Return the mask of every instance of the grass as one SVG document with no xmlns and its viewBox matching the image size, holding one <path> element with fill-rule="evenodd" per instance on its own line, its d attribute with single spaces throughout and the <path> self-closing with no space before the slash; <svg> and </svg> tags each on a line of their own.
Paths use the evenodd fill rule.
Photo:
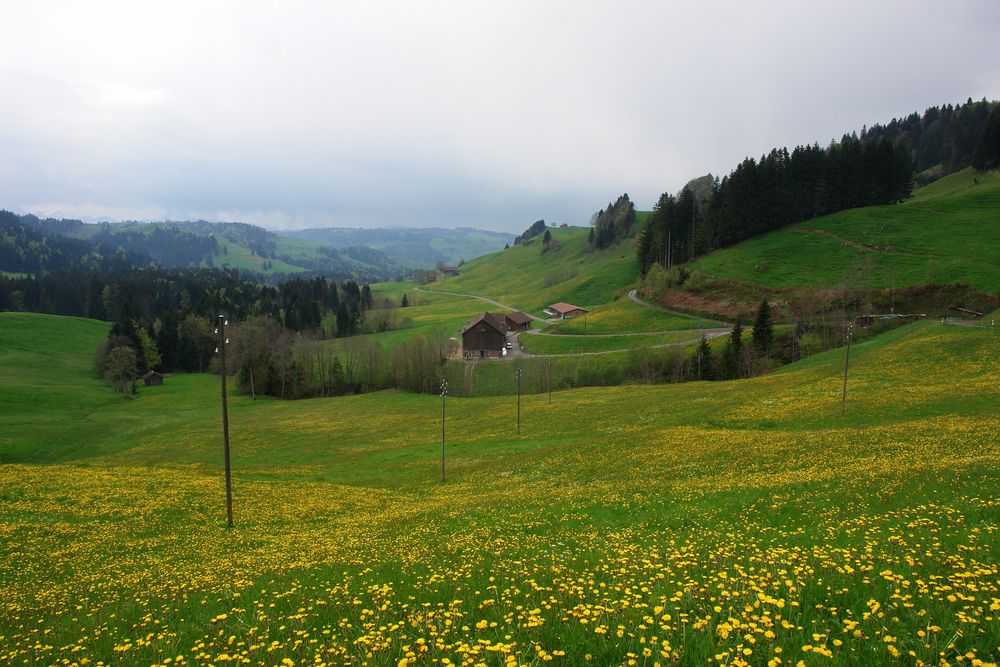
<svg viewBox="0 0 1000 667">
<path fill-rule="evenodd" d="M 65 318 L 0 314 L 0 417 L 4 422 L 0 487 L 0 663 L 35 665 L 103 660 L 107 664 L 386 664 L 708 664 L 796 664 L 937 664 L 994 660 L 1000 643 L 998 545 L 1000 339 L 995 332 L 919 322 L 853 346 L 846 416 L 839 416 L 842 350 L 820 354 L 765 377 L 737 382 L 592 388 L 521 397 L 521 434 L 516 433 L 514 397 L 447 400 L 447 483 L 440 484 L 440 398 L 396 393 L 291 402 L 230 397 L 236 528 L 224 529 L 217 377 L 175 375 L 127 402 L 89 375 L 89 358 L 106 325 Z"/>
<path fill-rule="evenodd" d="M 252 271 L 267 274 L 301 273 L 305 270 L 301 267 L 292 265 L 278 259 L 269 259 L 253 253 L 249 248 L 220 237 L 216 237 L 220 248 L 220 254 L 213 257 L 213 266 L 220 268 L 231 268 Z M 266 262 L 270 262 L 269 268 L 265 268 Z"/>
<path fill-rule="evenodd" d="M 533 354 L 544 355 L 561 354 L 600 353 L 646 347 L 656 347 L 698 340 L 699 334 L 695 332 L 684 332 L 678 331 L 661 334 L 631 336 L 623 335 L 569 336 L 521 333 L 518 337 L 526 350 Z"/>
<path fill-rule="evenodd" d="M 633 283 L 639 274 L 635 251 L 631 243 L 624 243 L 599 251 L 591 252 L 587 244 L 588 228 L 569 227 L 565 228 L 548 228 L 557 247 L 542 254 L 541 238 L 536 237 L 527 243 L 469 261 L 461 269 L 461 275 L 442 279 L 427 286 L 428 290 L 445 291 L 489 297 L 514 308 L 542 316 L 542 309 L 552 303 L 562 301 L 586 307 L 608 302 L 623 291 L 623 286 Z"/>
<path fill-rule="evenodd" d="M 559 322 L 551 328 L 552 333 L 580 334 L 585 332 L 597 334 L 608 334 L 638 332 L 654 332 L 723 326 L 720 323 L 679 313 L 671 313 L 637 304 L 627 297 L 621 297 L 612 302 L 598 306 L 584 318 L 576 318 Z"/>
<path fill-rule="evenodd" d="M 912 285 L 960 283 L 993 293 L 1000 284 L 1000 244 L 984 242 L 998 237 L 1000 230 L 996 212 L 1000 206 L 1000 176 L 995 172 L 977 178 L 969 168 L 917 190 L 912 198 L 901 205 L 860 208 L 822 217 L 754 238 L 727 249 L 716 251 L 696 262 L 697 268 L 712 276 L 742 280 L 770 287 L 836 287 L 847 284 L 870 288 L 886 288 Z"/>
</svg>

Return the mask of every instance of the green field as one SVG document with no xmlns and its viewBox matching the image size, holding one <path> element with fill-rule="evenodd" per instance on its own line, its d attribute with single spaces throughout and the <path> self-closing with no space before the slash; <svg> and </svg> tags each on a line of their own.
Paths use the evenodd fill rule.
<svg viewBox="0 0 1000 667">
<path fill-rule="evenodd" d="M 576 318 L 559 322 L 551 328 L 552 333 L 584 333 L 607 334 L 637 332 L 653 332 L 714 327 L 723 326 L 718 322 L 677 313 L 671 313 L 637 304 L 627 297 L 623 296 L 610 303 L 598 306 L 584 318 Z"/>
<path fill-rule="evenodd" d="M 1000 224 L 1000 176 L 995 172 L 977 177 L 972 169 L 962 170 L 916 191 L 911 199 L 899 205 L 853 209 L 809 221 L 760 236 L 696 260 L 696 268 L 711 276 L 734 279 L 771 287 L 837 287 L 885 288 L 911 285 L 962 283 L 994 294 L 1000 282 Z"/>
<path fill-rule="evenodd" d="M 444 291 L 489 297 L 514 308 L 540 316 L 543 308 L 552 303 L 562 301 L 586 307 L 609 302 L 638 278 L 639 274 L 635 250 L 631 242 L 625 242 L 600 251 L 590 251 L 587 242 L 588 228 L 568 227 L 564 228 L 549 228 L 553 242 L 560 247 L 542 254 L 541 238 L 537 237 L 522 245 L 513 246 L 507 250 L 487 255 L 468 262 L 461 267 L 461 275 L 442 279 L 427 286 L 428 290 Z"/>
<path fill-rule="evenodd" d="M 269 259 L 251 252 L 249 248 L 220 237 L 217 239 L 221 254 L 213 257 L 213 266 L 219 268 L 231 268 L 252 271 L 267 274 L 291 274 L 303 272 L 304 268 L 289 264 L 279 259 Z M 266 262 L 271 263 L 265 267 Z M 221 252 L 225 247 L 225 253 Z M 203 262 L 203 267 L 207 265 Z"/>
<path fill-rule="evenodd" d="M 89 359 L 108 325 L 69 318 L 0 313 L 0 662 L 7 664 L 439 664 L 768 664 L 938 664 L 996 660 L 1000 641 L 1000 575 L 997 564 L 1000 474 L 1000 333 L 919 322 L 854 346 L 845 417 L 839 414 L 843 351 L 832 350 L 753 381 L 598 388 L 521 396 L 521 434 L 516 433 L 513 397 L 448 399 L 447 482 L 440 483 L 440 398 L 396 392 L 291 402 L 230 396 L 236 528 L 225 530 L 217 377 L 179 374 L 127 401 L 91 377 Z"/>
<path fill-rule="evenodd" d="M 668 333 L 648 335 L 596 335 L 590 336 L 576 335 L 568 336 L 521 333 L 518 337 L 527 352 L 539 355 L 601 353 L 646 347 L 657 347 L 699 340 L 698 332 L 678 331 Z"/>
</svg>

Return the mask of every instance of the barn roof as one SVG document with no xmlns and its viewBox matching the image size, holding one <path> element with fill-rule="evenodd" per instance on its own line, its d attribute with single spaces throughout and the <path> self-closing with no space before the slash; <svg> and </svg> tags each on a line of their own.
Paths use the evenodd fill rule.
<svg viewBox="0 0 1000 667">
<path fill-rule="evenodd" d="M 562 302 L 557 302 L 559 303 L 551 304 L 548 308 L 560 313 L 566 313 L 571 312 L 575 310 L 581 310 L 586 311 L 586 309 L 570 304 Z"/>
<path fill-rule="evenodd" d="M 506 314 L 506 318 L 515 323 L 516 324 L 522 324 L 529 323 L 532 318 L 527 314 L 521 311 L 514 311 Z"/>
<path fill-rule="evenodd" d="M 499 332 L 504 333 L 503 319 L 494 314 L 485 311 L 474 318 L 462 329 L 461 333 L 464 334 L 475 326 L 481 322 L 485 322 Z"/>
</svg>

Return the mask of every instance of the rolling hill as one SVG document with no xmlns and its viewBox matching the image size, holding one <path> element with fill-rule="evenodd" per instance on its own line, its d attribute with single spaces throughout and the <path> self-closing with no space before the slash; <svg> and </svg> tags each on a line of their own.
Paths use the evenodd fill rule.
<svg viewBox="0 0 1000 667">
<path fill-rule="evenodd" d="M 587 243 L 589 228 L 568 227 L 564 228 L 550 228 L 553 244 L 552 249 L 542 253 L 542 237 L 535 237 L 525 243 L 469 261 L 462 267 L 460 275 L 441 279 L 425 288 L 429 290 L 485 296 L 537 315 L 549 304 L 561 301 L 587 307 L 610 302 L 638 278 L 639 272 L 634 248 L 629 240 L 599 251 L 591 251 Z"/>
<path fill-rule="evenodd" d="M 454 229 L 430 228 L 372 228 L 366 229 L 344 228 L 321 228 L 281 231 L 282 235 L 331 245 L 338 248 L 348 248 L 352 246 L 364 246 L 378 250 L 400 263 L 411 268 L 433 268 L 439 261 L 451 266 L 499 250 L 515 239 L 513 234 L 459 227 Z"/>
<path fill-rule="evenodd" d="M 265 229 L 241 223 L 179 222 L 142 223 L 136 222 L 87 224 L 77 220 L 40 219 L 32 215 L 18 216 L 4 212 L 0 220 L 0 263 L 9 255 L 14 264 L 7 266 L 0 265 L 0 270 L 17 270 L 29 267 L 45 270 L 51 268 L 55 251 L 59 266 L 90 265 L 105 255 L 113 255 L 120 246 L 126 253 L 125 263 L 140 267 L 152 261 L 166 268 L 188 268 L 223 267 L 239 269 L 273 277 L 309 272 L 337 279 L 351 279 L 367 282 L 397 277 L 407 269 L 378 250 L 362 246 L 338 248 L 331 245 L 278 235 Z M 4 250 L 8 245 L 14 249 L 10 252 Z"/>
</svg>

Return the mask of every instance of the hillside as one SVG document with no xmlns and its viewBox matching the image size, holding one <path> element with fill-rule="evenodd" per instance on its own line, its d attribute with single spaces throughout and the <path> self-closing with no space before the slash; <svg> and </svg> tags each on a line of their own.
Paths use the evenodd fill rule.
<svg viewBox="0 0 1000 667">
<path fill-rule="evenodd" d="M 363 246 L 381 251 L 394 260 L 411 268 L 432 268 L 439 262 L 449 265 L 456 265 L 463 260 L 469 260 L 500 250 L 514 239 L 513 234 L 459 227 L 454 229 L 430 228 L 321 228 L 281 231 L 281 235 L 327 244 L 339 248 L 348 248 L 352 246 Z"/>
<path fill-rule="evenodd" d="M 145 223 L 135 222 L 86 224 L 78 220 L 60 219 L 40 219 L 32 215 L 18 216 L 3 211 L 0 230 L 0 270 L 46 269 L 107 264 L 106 255 L 114 259 L 119 247 L 126 252 L 116 266 L 144 266 L 152 261 L 166 268 L 234 268 L 274 277 L 306 272 L 318 273 L 336 279 L 352 279 L 369 282 L 398 276 L 405 271 L 404 265 L 394 261 L 378 250 L 360 246 L 337 248 L 331 245 L 278 235 L 265 229 L 241 223 L 179 222 Z"/>
<path fill-rule="evenodd" d="M 1000 176 L 995 172 L 976 178 L 974 171 L 967 168 L 915 191 L 913 197 L 902 204 L 852 209 L 775 231 L 710 254 L 694 262 L 694 268 L 714 277 L 733 279 L 770 287 L 806 287 L 837 288 L 846 284 L 869 288 L 886 288 L 928 284 L 963 284 L 994 294 L 1000 282 L 1000 220 L 995 213 L 1000 209 Z"/>
<path fill-rule="evenodd" d="M 928 663 L 970 655 L 990 660 L 1000 639 L 993 606 L 1000 595 L 997 548 L 999 349 L 994 332 L 923 323 L 854 346 L 846 417 L 839 417 L 841 351 L 819 355 L 772 375 L 747 381 L 587 389 L 521 397 L 522 434 L 514 432 L 515 403 L 509 398 L 448 399 L 447 483 L 440 484 L 440 400 L 433 396 L 387 393 L 328 400 L 286 402 L 230 397 L 236 529 L 224 530 L 217 378 L 177 375 L 127 402 L 86 375 L 89 342 L 103 325 L 32 315 L 0 314 L 0 373 L 9 378 L 27 365 L 34 369 L 21 387 L 3 383 L 4 462 L 0 469 L 0 580 L 8 583 L 0 603 L 0 659 L 14 663 L 96 662 L 216 664 L 234 659 L 273 663 L 473 661 L 532 664 L 547 655 L 562 664 L 624 664 L 643 653 L 681 664 L 714 664 L 729 656 L 840 664 L 895 664 L 897 653 Z M 60 385 L 73 385 L 78 410 L 30 409 L 30 403 L 53 405 Z M 52 364 L 53 337 L 65 362 Z"/>
<path fill-rule="evenodd" d="M 461 275 L 445 278 L 425 287 L 429 290 L 486 296 L 516 308 L 540 315 L 543 308 L 552 303 L 561 301 L 587 307 L 609 302 L 638 278 L 638 265 L 631 242 L 623 242 L 599 251 L 591 251 L 587 241 L 589 228 L 569 227 L 565 228 L 550 228 L 554 248 L 543 253 L 541 236 L 536 237 L 523 244 L 467 262 L 461 269 Z"/>
</svg>

